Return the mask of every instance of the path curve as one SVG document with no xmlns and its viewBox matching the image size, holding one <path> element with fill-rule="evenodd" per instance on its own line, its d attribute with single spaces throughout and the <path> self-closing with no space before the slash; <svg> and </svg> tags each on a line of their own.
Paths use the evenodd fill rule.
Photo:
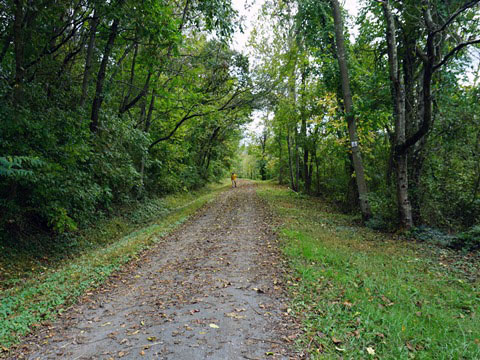
<svg viewBox="0 0 480 360">
<path fill-rule="evenodd" d="M 130 264 L 101 288 L 85 297 L 54 323 L 41 329 L 27 340 L 22 347 L 23 356 L 30 359 L 211 359 L 277 359 L 296 358 L 289 353 L 287 344 L 290 319 L 286 311 L 279 256 L 274 235 L 270 232 L 269 215 L 251 183 L 239 181 L 239 188 L 227 190 L 178 230 L 141 256 L 140 260 Z"/>
</svg>

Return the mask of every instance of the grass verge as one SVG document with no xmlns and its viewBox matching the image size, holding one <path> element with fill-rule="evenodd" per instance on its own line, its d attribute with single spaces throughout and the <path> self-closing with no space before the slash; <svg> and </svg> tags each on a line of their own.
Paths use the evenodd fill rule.
<svg viewBox="0 0 480 360">
<path fill-rule="evenodd" d="M 478 273 L 478 264 L 469 264 L 470 270 L 464 273 L 460 270 L 468 266 L 446 266 L 444 258 L 449 256 L 441 248 L 433 252 L 422 244 L 402 241 L 357 225 L 359 219 L 339 213 L 320 200 L 298 195 L 282 187 L 266 184 L 259 187 L 258 194 L 268 202 L 281 222 L 277 231 L 282 241 L 283 250 L 292 268 L 292 276 L 289 281 L 292 300 L 292 313 L 301 320 L 304 330 L 298 345 L 307 351 L 312 358 L 377 359 L 480 359 L 480 290 L 478 277 L 472 277 L 472 271 Z"/>
<path fill-rule="evenodd" d="M 140 208 L 129 211 L 127 215 L 114 217 L 78 236 L 75 248 L 75 256 L 65 256 L 56 263 L 50 260 L 47 266 L 38 259 L 32 255 L 24 262 L 32 266 L 31 271 L 20 272 L 18 267 L 14 269 L 15 276 L 6 277 L 0 295 L 0 351 L 7 351 L 10 346 L 18 342 L 20 338 L 40 323 L 53 317 L 75 302 L 78 297 L 86 291 L 100 285 L 115 271 L 142 251 L 158 242 L 161 238 L 177 227 L 204 205 L 214 199 L 217 194 L 228 187 L 224 183 L 207 187 L 199 191 L 172 195 L 143 204 Z M 10 269 L 15 265 L 4 255 L 0 260 L 0 268 Z"/>
</svg>

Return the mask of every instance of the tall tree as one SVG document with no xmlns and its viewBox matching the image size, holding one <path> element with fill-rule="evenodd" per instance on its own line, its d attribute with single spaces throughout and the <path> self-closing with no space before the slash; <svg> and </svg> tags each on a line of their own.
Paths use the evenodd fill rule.
<svg viewBox="0 0 480 360">
<path fill-rule="evenodd" d="M 406 118 L 405 109 L 405 88 L 402 73 L 399 71 L 397 49 L 396 32 L 395 21 L 391 9 L 390 0 L 384 0 L 382 4 L 383 6 L 386 23 L 386 36 L 388 51 L 390 80 L 392 84 L 391 89 L 394 108 L 395 129 L 394 142 L 394 162 L 396 173 L 396 187 L 397 203 L 400 222 L 403 228 L 410 229 L 413 225 L 411 208 L 408 196 L 408 177 L 407 152 L 399 152 L 395 150 L 402 147 L 405 141 Z"/>
<path fill-rule="evenodd" d="M 340 72 L 345 112 L 345 116 L 347 121 L 353 161 L 361 209 L 364 220 L 368 220 L 372 215 L 368 199 L 368 193 L 363 163 L 359 145 L 359 140 L 357 132 L 357 128 L 350 85 L 344 40 L 344 29 L 342 16 L 338 0 L 331 0 L 332 9 L 334 21 L 337 56 Z"/>
</svg>

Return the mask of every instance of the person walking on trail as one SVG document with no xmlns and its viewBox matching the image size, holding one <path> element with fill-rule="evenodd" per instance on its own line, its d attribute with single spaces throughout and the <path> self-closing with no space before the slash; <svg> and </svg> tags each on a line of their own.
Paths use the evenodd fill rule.
<svg viewBox="0 0 480 360">
<path fill-rule="evenodd" d="M 236 182 L 237 176 L 235 172 L 232 172 L 231 177 L 232 184 L 232 188 L 235 187 L 235 188 L 237 187 L 237 183 Z"/>
</svg>

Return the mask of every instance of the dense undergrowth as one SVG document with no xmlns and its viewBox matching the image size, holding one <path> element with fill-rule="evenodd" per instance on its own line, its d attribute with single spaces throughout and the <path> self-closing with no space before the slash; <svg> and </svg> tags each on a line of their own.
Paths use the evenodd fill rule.
<svg viewBox="0 0 480 360">
<path fill-rule="evenodd" d="M 140 252 L 156 243 L 166 234 L 183 222 L 205 204 L 210 201 L 225 188 L 225 184 L 210 185 L 196 192 L 185 192 L 146 201 L 135 207 L 131 207 L 118 216 L 100 221 L 97 225 L 69 239 L 51 239 L 47 242 L 44 238 L 31 246 L 15 247 L 0 246 L 0 346 L 6 348 L 17 342 L 19 337 L 29 332 L 32 326 L 53 317 L 75 302 L 78 297 L 87 290 L 96 287 L 106 280 L 111 274 Z"/>
<path fill-rule="evenodd" d="M 353 216 L 341 214 L 331 206 L 320 200 L 297 194 L 283 187 L 264 184 L 258 191 L 259 195 L 267 201 L 279 218 L 280 224 L 277 230 L 283 242 L 283 250 L 293 270 L 290 285 L 293 312 L 301 321 L 304 329 L 299 345 L 304 348 L 315 358 L 338 358 L 354 359 L 367 358 L 398 359 L 475 359 L 480 357 L 480 332 L 478 316 L 480 309 L 479 253 L 461 253 L 427 243 L 411 242 L 359 226 L 359 219 Z"/>
</svg>

